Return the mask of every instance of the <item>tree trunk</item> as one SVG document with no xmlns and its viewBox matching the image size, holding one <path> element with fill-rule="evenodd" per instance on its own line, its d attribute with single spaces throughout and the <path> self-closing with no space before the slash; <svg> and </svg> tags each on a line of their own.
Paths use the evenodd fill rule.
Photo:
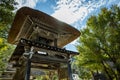
<svg viewBox="0 0 120 80">
<path fill-rule="evenodd" d="M 104 68 L 104 70 L 109 78 L 109 80 L 113 80 L 113 78 L 109 73 L 103 61 L 101 61 L 102 64 Z"/>
</svg>

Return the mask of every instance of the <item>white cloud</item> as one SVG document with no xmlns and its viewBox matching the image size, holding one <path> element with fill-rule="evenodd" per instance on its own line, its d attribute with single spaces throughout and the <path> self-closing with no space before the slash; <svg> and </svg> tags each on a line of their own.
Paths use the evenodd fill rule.
<svg viewBox="0 0 120 80">
<path fill-rule="evenodd" d="M 36 6 L 36 3 L 39 1 L 37 0 L 16 0 L 17 3 L 18 1 L 18 5 L 16 6 L 18 9 L 24 6 L 27 6 L 32 8 Z"/>
<path fill-rule="evenodd" d="M 16 6 L 18 9 L 24 6 L 30 7 L 33 8 L 35 7 L 38 1 L 42 2 L 46 2 L 46 0 L 16 0 L 14 1 L 18 2 L 18 6 L 17 4 Z"/>
<path fill-rule="evenodd" d="M 78 10 L 78 8 L 81 4 L 82 3 L 78 0 L 72 0 L 74 1 L 68 0 L 61 0 L 57 2 L 57 6 L 58 5 L 55 9 L 55 13 L 51 15 L 54 17 L 55 17 L 60 20 L 70 24 L 75 22 L 76 21 L 81 17 L 85 15 L 84 13 L 87 12 L 86 8 L 84 7 L 80 7 Z M 80 12 L 81 15 L 79 15 Z"/>
<path fill-rule="evenodd" d="M 72 24 L 79 21 L 81 24 L 83 23 L 86 18 L 87 18 L 92 14 L 96 12 L 98 12 L 96 11 L 102 7 L 108 6 L 107 7 L 111 5 L 119 2 L 120 4 L 120 1 L 118 0 L 107 0 L 109 1 L 105 0 L 58 0 L 57 4 L 58 5 L 54 7 L 55 11 L 52 15 L 54 17 L 60 20 L 69 24 Z"/>
</svg>

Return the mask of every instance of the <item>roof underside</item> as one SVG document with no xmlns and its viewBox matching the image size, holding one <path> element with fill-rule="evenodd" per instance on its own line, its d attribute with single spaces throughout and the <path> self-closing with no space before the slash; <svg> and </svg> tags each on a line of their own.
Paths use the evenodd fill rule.
<svg viewBox="0 0 120 80">
<path fill-rule="evenodd" d="M 39 36 L 42 37 L 53 40 L 56 39 L 57 39 L 57 41 L 58 47 L 62 47 L 69 43 L 75 39 L 80 36 L 80 32 L 74 28 L 69 25 L 54 18 L 42 12 L 35 10 L 32 9 L 27 7 L 22 7 L 24 8 L 19 9 L 17 12 L 11 28 L 9 34 L 8 38 L 8 42 L 12 44 L 18 44 L 18 43 L 21 38 L 30 39 L 30 40 L 35 38 Z M 51 45 L 53 45 L 52 43 Z"/>
</svg>

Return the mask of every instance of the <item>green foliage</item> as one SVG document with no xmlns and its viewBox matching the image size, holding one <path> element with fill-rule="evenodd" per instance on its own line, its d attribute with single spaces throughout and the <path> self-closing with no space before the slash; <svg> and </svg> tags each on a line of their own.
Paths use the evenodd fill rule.
<svg viewBox="0 0 120 80">
<path fill-rule="evenodd" d="M 14 5 L 18 4 L 13 0 L 0 0 L 0 37 L 7 38 L 8 31 L 10 27 L 13 20 L 14 16 L 13 10 L 15 9 Z"/>
<path fill-rule="evenodd" d="M 2 38 L 0 38 L 0 65 L 1 63 L 0 67 L 0 71 L 2 71 L 7 67 L 5 67 L 10 56 L 13 51 L 14 47 L 15 46 L 9 45 L 11 44 L 6 43 L 6 40 Z"/>
<path fill-rule="evenodd" d="M 10 28 L 11 24 L 13 20 L 14 15 L 13 10 L 15 9 L 14 5 L 18 4 L 13 0 L 0 0 L 0 70 L 4 70 L 6 67 L 5 66 L 7 62 L 7 60 L 8 60 L 10 55 L 14 48 L 15 47 L 7 43 L 7 40 L 8 32 Z"/>
<path fill-rule="evenodd" d="M 96 73 L 97 72 L 102 72 L 108 77 L 106 78 L 113 79 L 119 79 L 120 69 L 120 58 L 119 60 L 120 54 L 120 20 L 120 8 L 116 6 L 112 6 L 109 10 L 105 8 L 102 9 L 100 13 L 96 16 L 92 16 L 88 19 L 87 23 L 87 27 L 85 29 L 81 30 L 81 36 L 78 42 L 79 42 L 79 46 L 78 44 L 77 48 L 81 55 L 77 56 L 78 61 L 76 63 L 80 68 L 83 67 L 87 70 L 87 73 L 91 74 L 91 77 L 87 77 L 90 78 L 95 76 L 90 73 L 92 72 Z M 112 63 L 113 65 L 109 64 Z"/>
</svg>

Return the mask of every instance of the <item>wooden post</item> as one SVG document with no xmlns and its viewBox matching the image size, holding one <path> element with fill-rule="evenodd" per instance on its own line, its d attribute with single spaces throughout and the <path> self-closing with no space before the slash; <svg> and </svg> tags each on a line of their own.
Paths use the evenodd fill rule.
<svg viewBox="0 0 120 80">
<path fill-rule="evenodd" d="M 73 80 L 72 75 L 72 71 L 70 61 L 68 61 L 68 80 Z"/>
<path fill-rule="evenodd" d="M 25 70 L 26 68 L 25 75 L 25 80 L 30 80 L 31 67 L 31 59 L 33 54 L 32 50 L 33 52 L 33 48 L 29 46 L 25 46 L 25 52 L 26 54 L 25 55 L 27 60 L 26 62 L 26 66 Z"/>
<path fill-rule="evenodd" d="M 30 80 L 31 67 L 31 58 L 30 60 L 28 56 L 26 67 L 26 69 L 25 80 Z"/>
</svg>

